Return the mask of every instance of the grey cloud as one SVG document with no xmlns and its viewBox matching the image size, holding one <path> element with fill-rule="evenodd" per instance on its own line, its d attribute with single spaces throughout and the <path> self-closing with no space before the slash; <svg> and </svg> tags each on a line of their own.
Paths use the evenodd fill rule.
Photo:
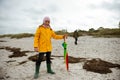
<svg viewBox="0 0 120 80">
<path fill-rule="evenodd" d="M 100 8 L 105 9 L 112 11 L 116 11 L 114 12 L 120 13 L 120 0 L 114 0 L 111 2 L 107 2 L 105 1 L 98 5 L 93 4 L 89 5 L 90 8 L 95 9 L 102 9 Z"/>
<path fill-rule="evenodd" d="M 120 13 L 120 0 L 113 0 L 113 2 L 112 3 L 104 2 L 101 4 L 102 7 L 106 9 L 112 10 L 117 12 Z"/>
<path fill-rule="evenodd" d="M 48 13 L 46 14 L 51 13 L 57 12 L 58 9 L 57 6 L 53 5 L 49 5 L 49 6 L 43 8 L 43 7 L 38 9 L 34 7 L 33 7 L 26 9 L 22 10 L 25 11 L 26 13 L 37 14 L 35 15 L 40 14 L 38 15 L 42 14 L 44 14 Z M 38 7 L 39 7 L 39 6 L 38 5 Z"/>
<path fill-rule="evenodd" d="M 101 5 L 102 8 L 109 10 L 109 11 L 114 13 L 113 19 L 114 17 L 114 19 L 119 21 L 120 19 L 120 0 L 113 0 L 113 2 L 111 3 L 103 2 Z"/>
<path fill-rule="evenodd" d="M 48 14 L 52 14 L 58 12 L 59 12 L 59 8 L 55 5 L 53 4 L 51 4 L 44 7 L 43 5 L 42 7 L 38 5 L 37 4 L 38 8 L 34 7 L 30 7 L 25 9 L 23 9 L 23 12 L 27 15 L 25 16 L 29 16 L 32 20 L 39 20 L 37 19 L 41 18 L 41 16 Z"/>
<path fill-rule="evenodd" d="M 92 4 L 89 6 L 90 8 L 95 9 L 103 9 L 109 11 L 110 13 L 114 13 L 115 14 L 110 17 L 113 18 L 115 20 L 120 20 L 120 0 L 114 0 L 111 2 L 107 2 L 105 1 L 98 5 Z"/>
</svg>

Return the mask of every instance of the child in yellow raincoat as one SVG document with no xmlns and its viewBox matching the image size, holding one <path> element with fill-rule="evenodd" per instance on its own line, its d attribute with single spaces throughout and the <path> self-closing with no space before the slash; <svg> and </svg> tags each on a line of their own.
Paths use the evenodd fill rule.
<svg viewBox="0 0 120 80">
<path fill-rule="evenodd" d="M 38 27 L 35 34 L 34 39 L 34 51 L 39 52 L 39 56 L 37 62 L 36 60 L 36 65 L 34 77 L 35 79 L 38 78 L 40 65 L 42 60 L 44 56 L 45 53 L 46 55 L 46 60 L 47 68 L 47 72 L 51 74 L 56 74 L 52 71 L 51 66 L 51 59 L 50 61 L 52 47 L 51 40 L 51 38 L 58 39 L 63 39 L 67 37 L 66 33 L 65 35 L 56 35 L 54 31 L 51 29 L 50 24 L 50 18 L 49 17 L 45 17 L 43 20 L 43 24 Z"/>
</svg>

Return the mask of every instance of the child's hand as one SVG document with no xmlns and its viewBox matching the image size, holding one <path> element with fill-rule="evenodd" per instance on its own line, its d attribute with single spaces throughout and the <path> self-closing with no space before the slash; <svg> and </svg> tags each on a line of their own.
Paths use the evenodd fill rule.
<svg viewBox="0 0 120 80">
<path fill-rule="evenodd" d="M 65 39 L 67 39 L 67 34 L 64 34 L 63 37 Z"/>
<path fill-rule="evenodd" d="M 36 46 L 34 49 L 35 52 L 38 52 L 38 48 Z"/>
</svg>

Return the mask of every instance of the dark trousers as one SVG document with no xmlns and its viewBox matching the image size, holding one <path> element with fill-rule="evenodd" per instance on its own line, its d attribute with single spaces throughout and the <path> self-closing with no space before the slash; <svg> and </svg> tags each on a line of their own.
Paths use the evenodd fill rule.
<svg viewBox="0 0 120 80">
<path fill-rule="evenodd" d="M 78 38 L 75 38 L 75 43 L 77 46 L 77 42 Z"/>
<path fill-rule="evenodd" d="M 46 54 L 46 63 L 50 64 L 51 62 L 50 58 L 51 56 L 51 52 L 46 52 L 42 53 L 39 53 L 38 60 L 37 58 L 36 65 L 40 65 L 44 57 L 44 54 Z"/>
</svg>

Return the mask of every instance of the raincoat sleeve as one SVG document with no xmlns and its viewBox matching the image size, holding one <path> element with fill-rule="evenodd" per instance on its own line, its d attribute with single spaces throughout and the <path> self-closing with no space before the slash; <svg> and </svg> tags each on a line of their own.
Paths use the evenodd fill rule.
<svg viewBox="0 0 120 80">
<path fill-rule="evenodd" d="M 34 36 L 34 47 L 38 47 L 38 43 L 40 35 L 40 28 L 38 27 Z"/>
<path fill-rule="evenodd" d="M 54 33 L 56 32 L 52 31 L 52 37 L 55 39 L 63 39 L 63 35 L 58 35 Z"/>
</svg>

